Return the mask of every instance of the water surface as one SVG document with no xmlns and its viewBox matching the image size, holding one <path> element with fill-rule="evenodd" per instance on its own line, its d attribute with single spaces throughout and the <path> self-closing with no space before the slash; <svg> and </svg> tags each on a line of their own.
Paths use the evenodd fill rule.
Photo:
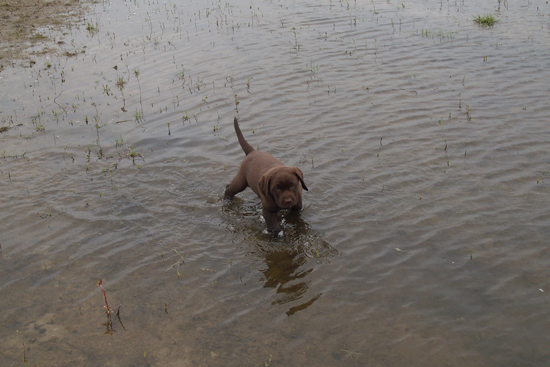
<svg viewBox="0 0 550 367">
<path fill-rule="evenodd" d="M 0 261 L 0 365 L 89 366 L 311 366 L 328 365 L 395 366 L 546 366 L 550 361 L 549 254 L 549 124 L 550 6 L 544 1 L 499 2 L 428 1 L 258 1 L 135 1 L 105 1 L 95 5 L 84 22 L 60 34 L 62 55 L 39 58 L 34 67 L 13 66 L 0 73 L 1 126 L 11 127 L 1 134 L 0 181 Z M 283 214 L 285 237 L 277 241 L 264 234 L 260 201 L 249 189 L 225 205 L 221 196 L 244 156 L 231 125 L 237 115 L 248 142 L 303 170 L 310 191 L 304 193 L 305 210 L 298 215 Z M 499 22 L 489 29 L 473 22 L 473 16 L 494 13 Z M 112 324 L 108 324 L 100 278 L 112 311 Z"/>
</svg>

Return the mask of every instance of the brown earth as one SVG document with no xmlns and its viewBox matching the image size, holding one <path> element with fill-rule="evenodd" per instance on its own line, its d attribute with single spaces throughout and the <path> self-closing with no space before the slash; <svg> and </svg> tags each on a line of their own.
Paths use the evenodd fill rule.
<svg viewBox="0 0 550 367">
<path fill-rule="evenodd" d="M 59 52 L 59 47 L 63 42 L 51 38 L 52 31 L 63 31 L 85 17 L 86 2 L 79 0 L 0 0 L 0 71 L 18 60 L 31 60 L 32 55 L 40 55 Z M 30 51 L 31 46 L 41 46 L 38 52 L 35 47 Z"/>
</svg>

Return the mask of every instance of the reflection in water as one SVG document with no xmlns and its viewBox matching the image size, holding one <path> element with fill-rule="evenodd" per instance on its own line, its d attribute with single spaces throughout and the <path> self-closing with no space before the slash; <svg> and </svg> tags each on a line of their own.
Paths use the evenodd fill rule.
<svg viewBox="0 0 550 367">
<path fill-rule="evenodd" d="M 283 295 L 279 299 L 273 302 L 273 304 L 282 304 L 296 300 L 302 297 L 307 290 L 308 285 L 304 278 L 314 269 L 299 270 L 299 268 L 307 262 L 307 258 L 303 254 L 299 254 L 296 249 L 288 249 L 284 246 L 274 251 L 265 254 L 266 269 L 262 270 L 264 276 L 262 280 L 265 281 L 264 287 L 276 288 L 276 293 Z"/>
<path fill-rule="evenodd" d="M 278 299 L 272 302 L 273 305 L 281 305 L 301 299 L 306 293 L 309 287 L 307 276 L 313 272 L 315 264 L 330 262 L 330 258 L 340 253 L 319 237 L 303 219 L 299 213 L 283 212 L 281 222 L 284 232 L 284 237 L 280 239 L 274 239 L 263 232 L 259 231 L 259 227 L 263 224 L 258 218 L 261 207 L 247 208 L 238 203 L 234 205 L 226 206 L 224 211 L 231 220 L 239 216 L 254 218 L 250 226 L 242 222 L 233 226 L 236 232 L 242 232 L 255 243 L 258 250 L 257 255 L 261 255 L 266 265 L 261 271 L 263 275 L 261 279 L 264 283 L 264 287 L 277 289 L 275 294 L 279 295 Z M 306 309 L 322 296 L 321 292 L 304 303 L 290 308 L 286 313 L 290 316 L 299 311 Z M 313 263 L 311 259 L 319 260 Z"/>
<path fill-rule="evenodd" d="M 272 302 L 273 305 L 280 305 L 300 299 L 307 292 L 309 285 L 305 277 L 314 271 L 313 267 L 306 269 L 299 269 L 303 266 L 307 266 L 308 258 L 305 253 L 298 250 L 298 247 L 284 245 L 264 254 L 267 267 L 262 272 L 264 276 L 262 281 L 265 281 L 264 287 L 276 288 L 276 293 L 281 296 L 275 301 Z M 286 313 L 290 316 L 299 311 L 304 310 L 320 298 L 322 294 L 318 294 L 310 300 L 300 305 L 291 307 Z M 293 282 L 300 281 L 297 283 Z"/>
</svg>

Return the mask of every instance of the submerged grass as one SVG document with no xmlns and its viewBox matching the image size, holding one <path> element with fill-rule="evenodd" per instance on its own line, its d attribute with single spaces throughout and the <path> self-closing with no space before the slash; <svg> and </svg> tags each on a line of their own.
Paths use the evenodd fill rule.
<svg viewBox="0 0 550 367">
<path fill-rule="evenodd" d="M 435 39 L 433 38 L 446 39 L 454 39 L 456 34 L 456 32 L 449 31 L 445 31 L 438 29 L 421 29 L 420 34 L 421 37 L 430 38 Z"/>
<path fill-rule="evenodd" d="M 497 21 L 497 19 L 491 14 L 488 14 L 484 15 L 479 15 L 473 18 L 474 22 L 478 23 L 479 25 L 487 27 L 488 26 L 493 26 Z"/>
<path fill-rule="evenodd" d="M 92 34 L 94 34 L 98 32 L 98 26 L 96 23 L 95 25 L 92 23 L 87 23 L 86 30 Z"/>
</svg>

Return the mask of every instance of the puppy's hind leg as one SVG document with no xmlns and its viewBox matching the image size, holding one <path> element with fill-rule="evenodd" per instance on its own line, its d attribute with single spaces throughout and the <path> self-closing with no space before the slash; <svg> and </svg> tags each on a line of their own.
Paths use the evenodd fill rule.
<svg viewBox="0 0 550 367">
<path fill-rule="evenodd" d="M 224 199 L 226 200 L 230 200 L 234 197 L 233 196 L 240 192 L 244 191 L 248 186 L 245 176 L 241 174 L 237 174 L 229 185 L 226 186 L 226 189 L 224 195 Z"/>
</svg>

